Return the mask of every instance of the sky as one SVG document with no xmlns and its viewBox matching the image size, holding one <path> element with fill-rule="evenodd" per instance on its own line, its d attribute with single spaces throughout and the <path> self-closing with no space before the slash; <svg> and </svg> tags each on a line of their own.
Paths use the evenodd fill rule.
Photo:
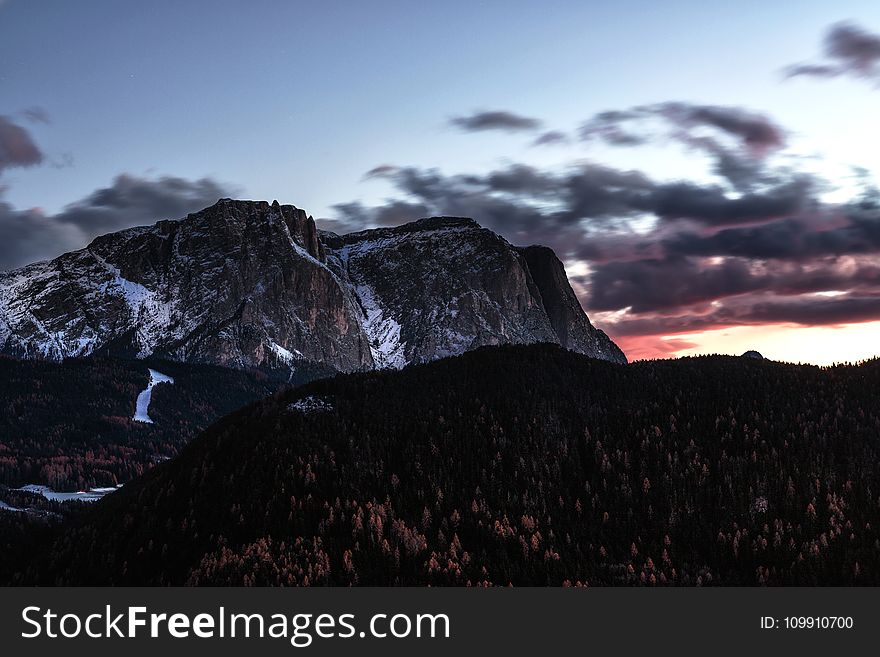
<svg viewBox="0 0 880 657">
<path fill-rule="evenodd" d="M 767 358 L 822 364 L 863 359 L 880 354 L 880 197 L 876 193 L 880 154 L 873 137 L 880 97 L 880 5 L 875 2 L 588 2 L 435 2 L 103 1 L 0 0 L 0 271 L 81 247 L 100 233 L 186 215 L 227 196 L 282 201 L 305 209 L 325 228 L 340 232 L 442 214 L 470 216 L 515 244 L 543 243 L 556 249 L 591 320 L 610 334 L 633 359 L 760 350 Z"/>
</svg>

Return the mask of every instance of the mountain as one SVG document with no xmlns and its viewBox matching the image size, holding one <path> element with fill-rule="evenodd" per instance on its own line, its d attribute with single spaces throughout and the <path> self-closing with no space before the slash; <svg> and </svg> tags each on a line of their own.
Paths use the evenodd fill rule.
<svg viewBox="0 0 880 657">
<path fill-rule="evenodd" d="M 370 230 L 342 236 L 318 231 L 312 218 L 293 206 L 226 199 L 178 221 L 167 221 L 102 236 L 81 250 L 0 275 L 0 352 L 20 358 L 60 359 L 100 354 L 284 371 L 295 382 L 330 373 L 400 367 L 460 353 L 484 345 L 551 342 L 590 356 L 625 363 L 625 356 L 603 332 L 593 328 L 571 289 L 561 264 L 551 250 L 540 247 L 516 248 L 470 219 L 430 218 L 399 227 Z"/>
<path fill-rule="evenodd" d="M 720 356 L 639 362 L 625 367 L 542 345 L 485 348 L 403 370 L 347 374 L 291 389 L 226 417 L 187 445 L 176 459 L 163 463 L 68 522 L 54 536 L 38 535 L 24 558 L 0 558 L 0 577 L 15 583 L 65 584 L 562 585 L 635 585 L 880 584 L 880 528 L 876 517 L 880 456 L 878 440 L 880 361 L 826 368 Z"/>
</svg>

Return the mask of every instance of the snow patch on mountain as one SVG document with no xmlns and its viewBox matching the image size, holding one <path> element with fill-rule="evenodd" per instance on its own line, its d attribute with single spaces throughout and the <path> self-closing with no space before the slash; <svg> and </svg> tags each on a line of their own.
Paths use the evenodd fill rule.
<svg viewBox="0 0 880 657">
<path fill-rule="evenodd" d="M 166 334 L 171 323 L 172 308 L 170 303 L 164 302 L 158 293 L 149 289 L 141 284 L 127 279 L 122 276 L 119 268 L 109 263 L 97 253 L 91 254 L 112 276 L 111 280 L 102 286 L 103 293 L 115 292 L 123 297 L 130 311 L 130 316 L 134 323 L 137 340 L 140 349 L 137 356 L 143 358 L 151 355 L 158 341 Z"/>
<path fill-rule="evenodd" d="M 31 310 L 42 294 L 35 297 L 29 290 L 35 281 L 41 283 L 44 290 L 50 289 L 59 276 L 49 267 L 49 263 L 36 263 L 19 270 L 0 274 L 0 348 L 16 336 L 14 327 L 31 325 L 39 337 L 31 345 L 31 352 L 45 358 L 60 358 L 81 354 L 69 353 L 61 341 L 63 335 L 49 330 Z"/>
<path fill-rule="evenodd" d="M 352 260 L 360 257 L 373 250 L 387 248 L 397 238 L 383 238 L 374 240 L 364 240 L 343 246 L 336 255 L 363 312 L 363 328 L 368 340 L 371 354 L 375 367 L 379 369 L 402 369 L 406 364 L 405 343 L 401 341 L 401 325 L 380 302 L 373 287 L 361 281 L 356 280 L 356 275 L 351 266 Z"/>
<path fill-rule="evenodd" d="M 281 361 L 289 365 L 297 360 L 301 360 L 305 357 L 299 350 L 295 349 L 291 351 L 270 340 L 267 344 L 269 348 L 276 356 Z"/>
<path fill-rule="evenodd" d="M 394 318 L 389 316 L 377 300 L 374 290 L 369 285 L 360 284 L 353 287 L 364 312 L 364 330 L 369 340 L 371 353 L 377 368 L 382 369 L 394 368 L 401 369 L 407 364 L 404 350 L 405 343 L 401 342 L 401 326 Z"/>
</svg>

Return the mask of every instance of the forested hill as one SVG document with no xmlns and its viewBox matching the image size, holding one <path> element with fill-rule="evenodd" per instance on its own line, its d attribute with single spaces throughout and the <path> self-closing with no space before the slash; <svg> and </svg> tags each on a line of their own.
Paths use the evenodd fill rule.
<svg viewBox="0 0 880 657">
<path fill-rule="evenodd" d="M 179 456 L 105 499 L 18 570 L 14 582 L 99 584 L 526 585 L 679 584 L 683 585 L 880 584 L 880 401 L 880 361 L 825 369 L 734 357 L 710 357 L 618 365 L 583 357 L 549 346 L 489 348 L 401 371 L 347 375 L 299 387 L 229 416 L 188 445 Z"/>
<path fill-rule="evenodd" d="M 27 484 L 41 484 L 60 491 L 74 491 L 129 482 L 159 460 L 170 458 L 188 441 L 219 418 L 244 405 L 271 394 L 280 385 L 260 372 L 236 371 L 213 366 L 183 364 L 157 360 L 141 361 L 106 358 L 68 359 L 63 362 L 23 361 L 0 356 L 0 486 L 18 487 Z M 155 386 L 149 410 L 153 425 L 133 421 L 138 394 L 148 386 L 150 366 L 174 378 L 175 384 Z"/>
</svg>

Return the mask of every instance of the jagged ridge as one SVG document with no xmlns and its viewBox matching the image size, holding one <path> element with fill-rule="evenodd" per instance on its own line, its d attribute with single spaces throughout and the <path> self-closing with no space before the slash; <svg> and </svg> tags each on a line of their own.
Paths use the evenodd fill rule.
<svg viewBox="0 0 880 657">
<path fill-rule="evenodd" d="M 348 371 L 401 366 L 465 352 L 482 345 L 551 342 L 594 357 L 625 363 L 624 354 L 587 319 L 568 283 L 562 264 L 547 247 L 516 248 L 469 218 L 431 217 L 401 226 L 368 230 L 341 236 L 317 230 L 313 219 L 296 206 L 221 199 L 217 204 L 178 221 L 169 221 L 101 236 L 84 249 L 0 275 L 0 352 L 18 357 L 55 359 L 104 353 L 241 367 L 261 367 L 290 373 Z"/>
</svg>

